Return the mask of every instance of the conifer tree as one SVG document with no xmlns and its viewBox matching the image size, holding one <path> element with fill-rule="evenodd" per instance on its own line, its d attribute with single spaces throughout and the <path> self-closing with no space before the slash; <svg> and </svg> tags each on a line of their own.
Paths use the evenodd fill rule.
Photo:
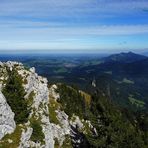
<svg viewBox="0 0 148 148">
<path fill-rule="evenodd" d="M 22 79 L 20 75 L 18 74 L 16 70 L 11 70 L 13 71 L 8 70 L 8 75 L 9 75 L 7 80 L 6 85 L 2 92 L 3 92 L 3 93 L 6 98 L 7 102 L 11 108 L 12 110 L 15 114 L 15 119 L 16 123 L 23 123 L 27 121 L 27 118 L 29 114 L 30 110 L 28 109 L 27 102 L 24 98 L 25 94 L 24 87 L 23 89 L 22 83 Z"/>
</svg>

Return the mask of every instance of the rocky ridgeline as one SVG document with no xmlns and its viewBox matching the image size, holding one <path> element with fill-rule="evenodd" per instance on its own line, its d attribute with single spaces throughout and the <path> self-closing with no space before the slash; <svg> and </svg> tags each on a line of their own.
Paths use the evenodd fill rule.
<svg viewBox="0 0 148 148">
<path fill-rule="evenodd" d="M 56 101 L 60 98 L 60 94 L 56 93 L 57 86 L 55 85 L 48 87 L 48 83 L 47 79 L 40 76 L 35 72 L 35 67 L 28 70 L 21 63 L 13 62 L 9 62 L 4 63 L 0 63 L 0 140 L 0 146 L 5 147 L 12 147 L 10 148 L 16 147 L 25 148 L 34 147 L 53 148 L 57 145 L 59 147 L 65 147 L 64 144 L 68 144 L 71 140 L 77 147 L 84 139 L 73 129 L 78 129 L 78 131 L 86 132 L 85 127 L 86 123 L 88 125 L 87 128 L 93 129 L 93 128 L 90 122 L 83 119 L 82 120 L 77 116 L 73 115 L 73 118 L 69 119 L 68 115 L 64 111 L 60 109 L 60 104 Z M 23 86 L 25 90 L 26 94 L 24 98 L 28 101 L 28 105 L 31 107 L 31 111 L 29 115 L 28 120 L 25 124 L 19 124 L 18 126 L 14 120 L 15 115 L 12 110 L 8 104 L 6 99 L 4 95 L 2 94 L 2 90 L 5 86 L 6 81 L 8 78 L 8 68 L 11 72 L 14 68 L 22 78 L 23 82 Z M 43 141 L 33 141 L 31 138 L 34 129 L 32 128 L 31 123 L 32 120 L 37 120 L 40 124 L 44 136 Z M 73 147 L 70 143 L 68 147 Z"/>
</svg>

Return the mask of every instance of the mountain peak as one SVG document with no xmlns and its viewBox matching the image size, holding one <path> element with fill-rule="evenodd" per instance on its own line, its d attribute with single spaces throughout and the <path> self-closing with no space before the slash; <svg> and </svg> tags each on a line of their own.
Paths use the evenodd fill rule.
<svg viewBox="0 0 148 148">
<path fill-rule="evenodd" d="M 123 52 L 116 54 L 111 55 L 103 59 L 108 62 L 112 61 L 116 62 L 129 63 L 142 60 L 148 58 L 146 56 L 138 54 L 135 53 L 130 51 L 131 52 Z"/>
</svg>

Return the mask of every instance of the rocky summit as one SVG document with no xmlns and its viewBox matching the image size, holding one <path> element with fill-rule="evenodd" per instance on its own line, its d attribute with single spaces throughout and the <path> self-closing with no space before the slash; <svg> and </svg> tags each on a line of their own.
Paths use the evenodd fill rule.
<svg viewBox="0 0 148 148">
<path fill-rule="evenodd" d="M 96 132 L 96 129 L 94 128 L 89 120 L 85 120 L 74 114 L 73 113 L 71 117 L 67 114 L 65 112 L 58 100 L 60 100 L 60 95 L 58 91 L 57 92 L 58 86 L 54 84 L 49 85 L 47 79 L 38 75 L 35 71 L 35 68 L 31 68 L 29 69 L 24 66 L 21 63 L 8 61 L 4 63 L 0 63 L 0 147 L 9 148 L 28 148 L 32 147 L 41 148 L 67 147 L 80 147 L 80 144 L 85 143 L 85 139 L 82 135 L 87 133 L 91 131 Z M 21 96 L 23 93 L 23 99 Z M 12 99 L 15 98 L 16 100 Z"/>
</svg>

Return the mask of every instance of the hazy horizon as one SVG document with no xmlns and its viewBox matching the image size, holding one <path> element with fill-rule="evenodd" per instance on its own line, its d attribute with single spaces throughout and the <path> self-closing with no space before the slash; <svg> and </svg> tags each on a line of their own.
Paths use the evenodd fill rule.
<svg viewBox="0 0 148 148">
<path fill-rule="evenodd" d="M 143 50 L 104 50 L 106 49 L 99 51 L 101 50 L 78 50 L 80 51 L 76 50 L 47 50 L 49 49 L 43 50 L 37 50 L 33 49 L 35 50 L 0 50 L 0 54 L 3 55 L 8 55 L 12 54 L 10 55 L 17 54 L 17 55 L 21 54 L 19 55 L 24 54 L 42 54 L 42 55 L 46 54 L 44 55 L 49 54 L 70 54 L 68 55 L 73 54 L 85 54 L 83 55 L 87 54 L 86 55 L 90 54 L 91 55 L 95 54 L 100 55 L 108 55 L 112 54 L 125 53 L 131 52 L 139 54 L 148 54 L 148 50 L 147 49 Z"/>
</svg>

